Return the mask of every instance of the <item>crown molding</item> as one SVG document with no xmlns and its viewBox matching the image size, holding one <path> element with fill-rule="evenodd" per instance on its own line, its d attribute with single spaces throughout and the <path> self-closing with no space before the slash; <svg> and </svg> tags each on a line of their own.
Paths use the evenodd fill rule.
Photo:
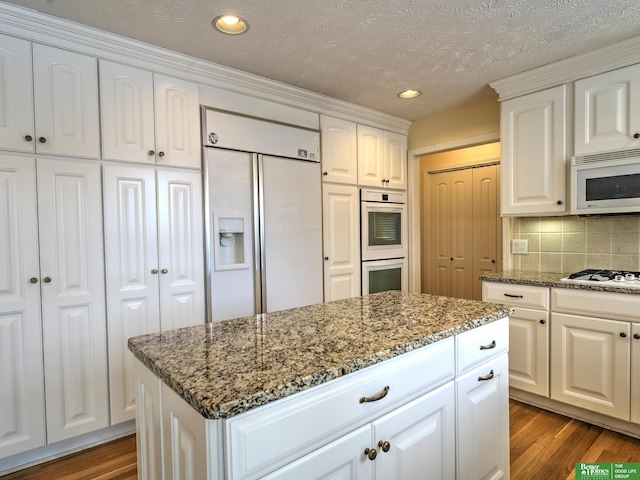
<svg viewBox="0 0 640 480">
<path fill-rule="evenodd" d="M 75 23 L 9 4 L 0 3 L 0 33 L 18 37 L 28 40 L 93 56 L 102 59 L 118 62 L 195 82 L 199 84 L 316 113 L 339 117 L 348 120 L 401 133 L 407 134 L 411 121 L 331 97 L 189 56 Z"/>
<path fill-rule="evenodd" d="M 618 42 L 614 44 L 591 52 L 570 57 L 508 77 L 494 81 L 489 84 L 499 95 L 499 101 L 505 100 L 566 83 L 634 64 L 640 63 L 640 36 L 636 36 Z"/>
</svg>

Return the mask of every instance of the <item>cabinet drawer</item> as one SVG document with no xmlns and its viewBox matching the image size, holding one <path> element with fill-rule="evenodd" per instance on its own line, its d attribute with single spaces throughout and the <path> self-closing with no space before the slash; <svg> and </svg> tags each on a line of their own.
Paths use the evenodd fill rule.
<svg viewBox="0 0 640 480">
<path fill-rule="evenodd" d="M 486 302 L 499 303 L 516 306 L 543 309 L 548 311 L 549 305 L 549 288 L 543 287 L 508 284 L 484 281 L 482 287 L 482 299 Z"/>
<path fill-rule="evenodd" d="M 574 313 L 592 317 L 601 317 L 609 319 L 613 319 L 638 321 L 640 318 L 640 295 L 608 292 L 603 292 L 575 289 L 554 288 L 551 293 L 552 299 L 552 311 L 557 312 Z"/>
<path fill-rule="evenodd" d="M 258 478 L 332 441 L 342 435 L 396 408 L 423 393 L 454 378 L 454 338 L 449 338 L 439 342 L 329 382 L 313 389 L 272 403 L 254 411 L 250 411 L 227 420 L 226 439 L 227 474 L 230 479 Z M 388 394 L 377 401 L 360 403 L 360 398 L 377 395 L 388 385 Z"/>
<path fill-rule="evenodd" d="M 475 368 L 481 363 L 502 353 L 508 350 L 509 328 L 508 317 L 500 320 L 483 326 L 456 336 L 456 344 L 457 376 L 462 375 Z"/>
</svg>

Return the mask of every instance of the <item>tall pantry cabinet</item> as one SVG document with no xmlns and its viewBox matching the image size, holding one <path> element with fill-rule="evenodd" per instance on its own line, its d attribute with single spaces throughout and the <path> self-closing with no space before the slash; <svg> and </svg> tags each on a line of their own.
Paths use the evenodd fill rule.
<svg viewBox="0 0 640 480">
<path fill-rule="evenodd" d="M 0 34 L 0 326 L 0 459 L 106 428 L 133 418 L 133 394 L 127 338 L 136 334 L 185 326 L 205 320 L 200 159 L 199 102 L 197 84 L 101 61 L 92 57 Z M 131 80 L 133 70 L 145 79 L 137 87 Z M 116 85 L 121 95 L 108 98 Z M 110 84 L 109 74 L 122 80 Z"/>
</svg>

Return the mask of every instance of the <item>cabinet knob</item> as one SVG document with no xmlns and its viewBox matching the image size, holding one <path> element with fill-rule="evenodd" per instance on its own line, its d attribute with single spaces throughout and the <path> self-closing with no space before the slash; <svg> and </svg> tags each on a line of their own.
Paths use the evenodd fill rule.
<svg viewBox="0 0 640 480">
<path fill-rule="evenodd" d="M 494 260 L 493 258 L 491 261 L 492 264 L 495 264 L 496 262 L 495 258 Z"/>
<path fill-rule="evenodd" d="M 45 137 L 39 137 L 38 141 L 43 144 L 47 142 L 45 141 L 47 141 Z"/>
<path fill-rule="evenodd" d="M 32 284 L 34 284 L 38 282 L 38 279 L 35 277 L 33 277 L 29 279 L 29 282 Z"/>
<path fill-rule="evenodd" d="M 165 268 L 164 267 L 161 271 L 162 274 L 166 274 L 168 273 L 168 269 Z"/>
<path fill-rule="evenodd" d="M 628 335 L 624 332 L 620 332 L 619 336 L 622 338 L 626 338 L 627 336 Z"/>
<path fill-rule="evenodd" d="M 34 138 L 30 135 L 26 135 L 24 138 L 27 142 L 31 142 L 33 139 Z"/>
<path fill-rule="evenodd" d="M 151 270 L 151 274 L 158 274 L 158 269 L 155 269 L 155 268 Z"/>
<path fill-rule="evenodd" d="M 323 176 L 327 176 L 328 174 L 329 173 L 325 171 L 324 173 L 323 171 Z"/>
<path fill-rule="evenodd" d="M 455 259 L 452 257 L 450 257 L 450 261 L 453 261 Z"/>
<path fill-rule="evenodd" d="M 633 338 L 637 340 L 640 339 L 640 334 L 637 333 L 633 335 Z"/>
<path fill-rule="evenodd" d="M 153 156 L 155 155 L 155 151 L 153 150 L 149 150 L 148 153 L 149 156 Z"/>
<path fill-rule="evenodd" d="M 390 444 L 388 441 L 384 441 L 380 440 L 378 443 L 378 447 L 381 448 L 384 453 L 387 453 L 390 449 Z"/>
<path fill-rule="evenodd" d="M 329 259 L 328 255 L 327 257 L 326 255 L 324 258 L 325 261 L 328 261 Z"/>
<path fill-rule="evenodd" d="M 158 152 L 158 156 L 160 157 L 164 157 L 165 153 L 163 151 L 159 151 L 161 152 Z"/>
<path fill-rule="evenodd" d="M 561 200 L 559 200 L 555 203 L 558 205 L 562 205 L 563 203 L 563 201 Z"/>
<path fill-rule="evenodd" d="M 49 283 L 53 280 L 49 277 L 44 277 L 43 281 L 46 283 Z"/>
<path fill-rule="evenodd" d="M 633 136 L 634 139 L 636 139 L 640 138 L 640 133 L 636 132 Z"/>
<path fill-rule="evenodd" d="M 366 448 L 364 452 L 365 455 L 372 461 L 376 459 L 377 455 L 377 450 L 374 448 L 371 449 L 367 448 Z"/>
<path fill-rule="evenodd" d="M 542 319 L 538 322 L 543 325 L 547 322 L 543 319 Z"/>
</svg>

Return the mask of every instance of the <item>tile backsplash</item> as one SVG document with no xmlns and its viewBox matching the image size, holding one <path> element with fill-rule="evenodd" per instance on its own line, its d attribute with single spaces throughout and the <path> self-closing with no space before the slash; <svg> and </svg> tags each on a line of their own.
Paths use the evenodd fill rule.
<svg viewBox="0 0 640 480">
<path fill-rule="evenodd" d="M 513 255 L 513 270 L 532 271 L 571 273 L 587 268 L 640 270 L 640 217 L 632 216 L 608 217 L 590 217 L 567 216 L 563 217 L 532 217 L 511 219 L 512 239 L 528 239 L 528 255 Z"/>
</svg>

